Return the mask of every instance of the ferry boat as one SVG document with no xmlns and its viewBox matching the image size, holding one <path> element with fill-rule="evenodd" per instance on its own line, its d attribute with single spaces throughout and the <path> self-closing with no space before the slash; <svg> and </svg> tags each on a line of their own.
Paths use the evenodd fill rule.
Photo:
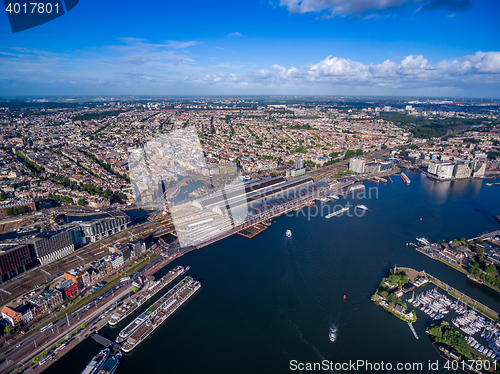
<svg viewBox="0 0 500 374">
<path fill-rule="evenodd" d="M 327 218 L 327 219 L 337 215 L 339 215 L 348 210 L 349 210 L 349 207 L 344 207 L 339 210 L 331 213 L 324 217 L 326 218 Z"/>
<path fill-rule="evenodd" d="M 426 246 L 430 246 L 431 244 L 428 240 L 422 237 L 423 238 L 416 238 L 416 240 L 420 243 L 425 245 Z"/>
<path fill-rule="evenodd" d="M 366 211 L 370 210 L 364 205 L 357 205 L 356 208 L 359 209 Z"/>
<path fill-rule="evenodd" d="M 110 353 L 110 349 L 106 347 L 106 349 L 101 350 L 89 363 L 86 367 L 81 373 L 82 374 L 92 374 L 97 373 L 97 372 L 104 364 Z"/>
<path fill-rule="evenodd" d="M 335 327 L 331 327 L 329 333 L 329 338 L 331 342 L 335 342 L 337 338 L 337 329 Z"/>
<path fill-rule="evenodd" d="M 109 321 L 109 325 L 113 326 L 117 324 L 130 315 L 142 305 L 157 293 L 169 284 L 175 279 L 186 271 L 183 266 L 178 265 L 172 270 L 159 280 L 151 284 L 148 289 L 142 292 L 137 295 L 129 302 L 124 304 L 113 313 Z"/>
<path fill-rule="evenodd" d="M 286 232 L 286 236 L 289 237 L 293 236 L 292 235 L 292 234 L 291 230 L 287 230 Z"/>
<path fill-rule="evenodd" d="M 115 371 L 122 357 L 122 354 L 123 353 L 119 352 L 116 354 L 106 362 L 102 369 L 97 373 L 99 374 L 113 374 Z"/>
<path fill-rule="evenodd" d="M 328 196 L 330 198 L 335 200 L 339 200 L 339 196 L 336 194 Z"/>
<path fill-rule="evenodd" d="M 131 351 L 143 341 L 171 315 L 176 310 L 201 287 L 201 283 L 192 279 L 191 277 L 186 277 L 171 290 L 169 291 L 151 306 L 146 313 L 148 317 L 144 323 L 132 334 L 128 338 L 121 348 L 123 352 L 127 353 Z"/>
</svg>

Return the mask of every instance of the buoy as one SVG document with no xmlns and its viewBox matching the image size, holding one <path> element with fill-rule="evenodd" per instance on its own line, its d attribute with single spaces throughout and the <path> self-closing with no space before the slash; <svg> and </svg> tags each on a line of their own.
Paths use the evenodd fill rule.
<svg viewBox="0 0 500 374">
<path fill-rule="evenodd" d="M 476 210 L 478 211 L 480 209 L 477 208 Z"/>
<path fill-rule="evenodd" d="M 344 301 L 346 299 L 346 295 L 344 295 L 343 297 Z"/>
<path fill-rule="evenodd" d="M 420 218 L 420 221 L 422 221 L 422 218 Z"/>
</svg>

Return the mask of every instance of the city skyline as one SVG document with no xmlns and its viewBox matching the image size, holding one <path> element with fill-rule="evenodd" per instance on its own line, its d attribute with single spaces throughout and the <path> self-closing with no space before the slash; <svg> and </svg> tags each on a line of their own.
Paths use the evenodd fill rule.
<svg viewBox="0 0 500 374">
<path fill-rule="evenodd" d="M 280 95 L 284 94 L 325 95 L 346 95 L 462 97 L 500 97 L 500 45 L 495 17 L 500 7 L 499 3 L 477 0 L 362 0 L 350 1 L 340 0 L 318 1 L 281 0 L 268 2 L 245 1 L 233 4 L 227 2 L 170 4 L 152 1 L 140 6 L 105 4 L 96 9 L 96 4 L 82 3 L 71 12 L 49 23 L 15 34 L 11 32 L 6 12 L 0 19 L 3 42 L 0 48 L 0 78 L 2 83 L 1 96 L 117 95 Z"/>
</svg>

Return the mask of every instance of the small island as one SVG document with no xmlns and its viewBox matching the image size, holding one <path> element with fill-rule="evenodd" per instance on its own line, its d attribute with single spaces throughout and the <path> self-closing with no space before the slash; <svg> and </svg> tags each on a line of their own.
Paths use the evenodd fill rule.
<svg viewBox="0 0 500 374">
<path fill-rule="evenodd" d="M 398 269 L 396 266 L 390 270 L 388 275 L 382 279 L 376 291 L 372 296 L 371 299 L 375 304 L 380 306 L 394 315 L 403 321 L 412 323 L 417 320 L 416 314 L 413 310 L 409 311 L 405 302 L 400 298 L 403 294 L 403 289 L 410 292 L 413 285 L 409 284 L 409 277 L 404 270 Z"/>
</svg>

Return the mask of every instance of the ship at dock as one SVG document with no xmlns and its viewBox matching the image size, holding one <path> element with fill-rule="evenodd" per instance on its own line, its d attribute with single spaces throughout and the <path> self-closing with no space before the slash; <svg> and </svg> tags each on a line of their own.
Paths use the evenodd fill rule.
<svg viewBox="0 0 500 374">
<path fill-rule="evenodd" d="M 99 370 L 98 374 L 113 374 L 118 366 L 122 357 L 122 353 L 118 352 L 111 358 L 105 363 L 101 370 Z"/>
<path fill-rule="evenodd" d="M 152 305 L 148 309 L 144 314 L 139 317 L 143 317 L 138 323 L 128 334 L 125 342 L 121 348 L 124 353 L 132 351 L 136 347 L 143 341 L 171 315 L 188 299 L 201 287 L 200 282 L 194 280 L 190 277 L 186 277 L 165 294 Z"/>
<path fill-rule="evenodd" d="M 327 219 L 332 217 L 335 216 L 342 214 L 344 212 L 349 210 L 349 207 L 344 207 L 339 210 L 329 214 L 326 216 L 324 217 L 327 218 Z"/>
<path fill-rule="evenodd" d="M 93 374 L 97 373 L 99 369 L 103 366 L 110 353 L 110 350 L 111 349 L 107 348 L 102 350 L 95 356 L 93 358 L 81 373 L 82 374 Z"/>
<path fill-rule="evenodd" d="M 109 325 L 114 326 L 129 316 L 142 305 L 157 293 L 179 276 L 185 273 L 190 267 L 185 268 L 181 265 L 177 266 L 163 277 L 151 284 L 146 291 L 141 292 L 129 301 L 125 303 L 114 312 L 109 321 Z"/>
</svg>

